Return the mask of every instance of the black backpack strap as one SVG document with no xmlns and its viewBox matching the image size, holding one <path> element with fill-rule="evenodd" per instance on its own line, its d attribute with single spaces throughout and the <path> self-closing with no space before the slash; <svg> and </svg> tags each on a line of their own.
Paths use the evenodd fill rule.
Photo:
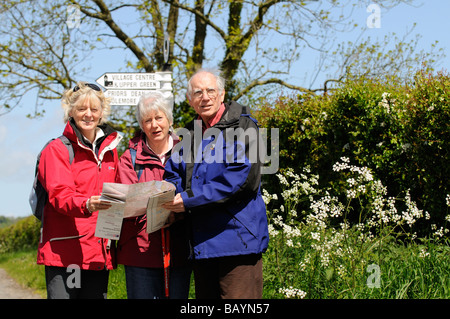
<svg viewBox="0 0 450 319">
<path fill-rule="evenodd" d="M 43 222 L 43 213 L 45 205 L 48 200 L 48 193 L 40 182 L 38 178 L 38 170 L 41 156 L 42 152 L 54 138 L 53 138 L 47 142 L 37 156 L 37 160 L 35 168 L 35 177 L 32 189 L 29 200 L 33 213 L 37 218 Z M 68 150 L 69 154 L 69 160 L 71 165 L 74 157 L 74 152 L 73 147 L 69 139 L 66 136 L 62 135 L 59 138 Z"/>
<path fill-rule="evenodd" d="M 136 164 L 136 156 L 137 150 L 133 148 L 129 148 L 133 167 L 135 171 L 139 181 L 141 175 L 143 171 L 143 169 L 142 165 L 138 164 Z"/>
<path fill-rule="evenodd" d="M 186 174 L 185 186 L 185 190 L 189 197 L 193 197 L 194 195 L 191 186 L 193 173 L 195 162 L 194 158 L 194 154 L 196 150 L 194 148 L 194 138 L 191 138 L 191 143 L 190 147 L 191 147 L 190 153 L 191 157 L 185 164 Z M 191 134 L 191 136 L 194 136 L 192 130 L 190 130 Z"/>
</svg>

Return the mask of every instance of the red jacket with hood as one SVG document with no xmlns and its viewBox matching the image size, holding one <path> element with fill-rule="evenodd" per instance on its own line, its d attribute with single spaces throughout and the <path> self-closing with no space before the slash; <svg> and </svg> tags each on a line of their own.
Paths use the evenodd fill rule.
<svg viewBox="0 0 450 319">
<path fill-rule="evenodd" d="M 104 182 L 114 182 L 118 161 L 118 156 L 116 148 L 122 137 L 106 124 L 98 127 L 104 131 L 104 136 L 98 140 L 96 153 L 90 148 L 73 122 L 68 121 L 63 134 L 71 141 L 74 152 L 74 158 L 71 165 L 69 161 L 69 154 L 67 149 L 60 139 L 53 140 L 42 152 L 38 172 L 38 178 L 48 193 L 49 200 L 44 209 L 41 238 L 38 248 L 37 263 L 52 266 L 67 267 L 71 265 L 76 265 L 82 269 L 97 270 L 114 268 L 114 251 L 109 249 L 108 240 L 94 237 L 98 212 L 90 213 L 86 206 L 87 200 L 94 195 L 100 195 Z"/>
<path fill-rule="evenodd" d="M 117 244 L 117 263 L 130 266 L 156 268 L 163 268 L 163 254 L 162 249 L 161 230 L 148 234 L 146 230 L 147 222 L 146 215 L 137 217 L 124 219 L 121 232 L 120 238 Z M 129 148 L 137 149 L 135 163 L 141 166 L 143 170 L 139 180 L 133 166 L 129 149 L 124 152 L 120 159 L 116 180 L 117 183 L 130 184 L 155 180 L 159 181 L 163 179 L 164 171 L 164 165 L 158 157 L 147 145 L 144 132 L 139 132 L 134 138 L 129 141 Z M 187 265 L 190 252 L 188 228 L 186 226 L 186 219 L 176 222 L 169 227 L 165 229 L 166 237 L 170 237 L 170 264 L 174 267 L 178 267 Z M 175 146 L 179 139 L 175 134 L 171 134 Z M 166 156 L 167 159 L 171 151 Z"/>
</svg>

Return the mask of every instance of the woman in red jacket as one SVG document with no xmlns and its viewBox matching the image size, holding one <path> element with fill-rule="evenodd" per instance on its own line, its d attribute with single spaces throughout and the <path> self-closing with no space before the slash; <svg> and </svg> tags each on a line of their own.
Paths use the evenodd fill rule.
<svg viewBox="0 0 450 319">
<path fill-rule="evenodd" d="M 160 298 L 187 299 L 190 285 L 191 266 L 188 260 L 190 251 L 188 231 L 184 217 L 159 231 L 148 234 L 146 230 L 147 221 L 145 215 L 134 218 L 124 219 L 120 238 L 117 244 L 117 263 L 125 265 L 127 293 L 129 299 L 151 299 Z M 171 132 L 170 128 L 173 122 L 172 108 L 162 94 L 158 92 L 152 92 L 142 97 L 137 105 L 136 118 L 142 130 L 129 142 L 129 149 L 121 156 L 116 181 L 125 184 L 130 184 L 163 179 L 164 169 L 165 164 L 171 153 L 173 145 L 179 141 L 176 135 Z M 135 150 L 135 163 L 133 163 L 130 149 Z M 139 169 L 141 173 L 138 179 Z"/>
<path fill-rule="evenodd" d="M 109 207 L 98 200 L 104 182 L 114 182 L 118 161 L 117 147 L 122 137 L 105 123 L 111 106 L 102 91 L 97 85 L 83 82 L 79 82 L 74 88 L 65 92 L 62 99 L 62 106 L 65 112 L 64 118 L 66 125 L 63 134 L 70 140 L 74 153 L 74 160 L 70 163 L 68 150 L 60 139 L 55 139 L 42 151 L 38 172 L 38 179 L 47 191 L 49 199 L 44 209 L 40 243 L 38 249 L 37 263 L 45 265 L 45 270 L 48 298 L 106 298 L 109 270 L 114 268 L 110 241 L 94 236 L 98 211 Z"/>
</svg>

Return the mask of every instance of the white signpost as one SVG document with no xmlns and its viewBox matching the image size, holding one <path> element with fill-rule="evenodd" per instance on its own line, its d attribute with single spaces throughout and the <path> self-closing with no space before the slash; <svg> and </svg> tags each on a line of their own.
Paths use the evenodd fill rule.
<svg viewBox="0 0 450 319">
<path fill-rule="evenodd" d="M 137 105 L 139 98 L 147 92 L 149 92 L 149 90 L 126 90 L 124 89 L 120 90 L 109 90 L 105 91 L 105 96 L 112 99 L 110 104 L 116 106 L 130 106 Z"/>
<path fill-rule="evenodd" d="M 112 73 L 105 73 L 96 80 L 97 83 L 106 89 L 105 94 L 106 96 L 111 98 L 111 105 L 120 106 L 130 106 L 137 105 L 140 97 L 147 92 L 154 90 L 160 91 L 167 98 L 171 100 L 173 106 L 172 77 L 172 72 L 139 73 Z"/>
<path fill-rule="evenodd" d="M 106 73 L 96 80 L 97 83 L 108 89 L 160 89 L 160 83 L 164 79 L 160 74 L 156 73 Z"/>
</svg>

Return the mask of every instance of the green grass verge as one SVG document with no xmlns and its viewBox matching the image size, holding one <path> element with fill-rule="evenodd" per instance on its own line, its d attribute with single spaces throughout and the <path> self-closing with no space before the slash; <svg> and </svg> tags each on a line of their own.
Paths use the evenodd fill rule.
<svg viewBox="0 0 450 319">
<path fill-rule="evenodd" d="M 43 267 L 36 264 L 36 251 L 28 250 L 23 251 L 4 253 L 0 254 L 0 267 L 6 270 L 7 273 L 21 285 L 33 289 L 38 294 L 44 298 L 46 297 L 45 276 Z"/>
<path fill-rule="evenodd" d="M 46 290 L 44 266 L 36 264 L 36 250 L 25 250 L 23 251 L 13 252 L 0 254 L 0 268 L 5 269 L 10 276 L 23 286 L 32 289 L 43 298 L 46 298 Z M 127 299 L 125 279 L 125 274 L 123 265 L 119 265 L 117 269 L 110 271 L 108 290 L 108 299 Z M 189 297 L 190 299 L 195 298 L 193 279 L 191 277 L 191 285 Z"/>
<path fill-rule="evenodd" d="M 280 292 L 280 288 L 297 288 L 306 292 L 306 298 L 319 299 L 450 299 L 450 251 L 448 245 L 437 245 L 429 242 L 425 245 L 412 244 L 408 245 L 401 245 L 391 244 L 385 250 L 379 260 L 374 260 L 380 267 L 380 286 L 373 288 L 368 285 L 372 273 L 368 271 L 367 264 L 362 265 L 355 264 L 352 272 L 339 273 L 331 267 L 326 269 L 322 268 L 316 263 L 305 269 L 299 266 L 300 261 L 304 260 L 306 252 L 301 249 L 289 248 L 282 251 L 277 246 L 278 241 L 274 237 L 268 251 L 264 256 L 264 299 L 283 299 L 288 296 Z M 31 250 L 0 254 L 0 267 L 5 269 L 19 284 L 34 290 L 44 298 L 46 298 L 44 267 L 36 264 L 36 250 Z M 119 265 L 117 269 L 110 271 L 108 291 L 108 299 L 126 299 L 125 275 L 123 266 Z M 195 298 L 193 277 L 191 279 L 190 299 Z"/>
</svg>

